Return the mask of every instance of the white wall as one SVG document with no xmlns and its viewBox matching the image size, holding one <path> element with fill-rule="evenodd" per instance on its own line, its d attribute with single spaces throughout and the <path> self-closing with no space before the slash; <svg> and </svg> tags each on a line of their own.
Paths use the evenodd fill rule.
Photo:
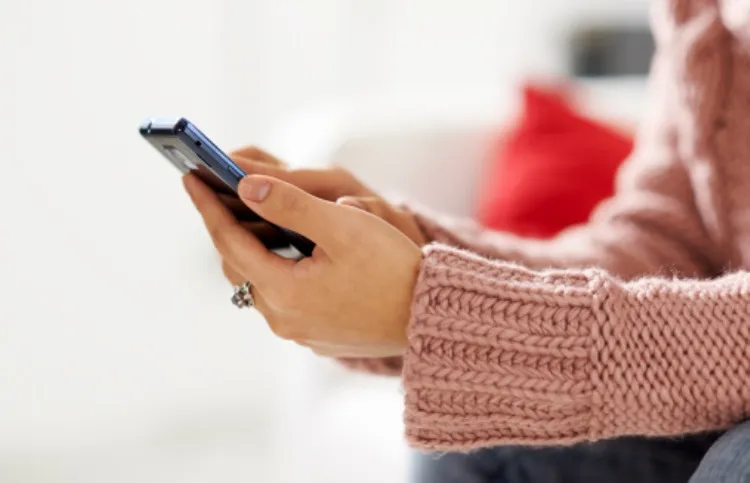
<svg viewBox="0 0 750 483">
<path fill-rule="evenodd" d="M 373 92 L 445 92 L 506 85 L 526 72 L 553 73 L 561 71 L 559 34 L 580 15 L 614 18 L 642 17 L 644 2 L 472 0 L 462 2 L 417 0 L 220 1 L 174 0 L 3 0 L 0 4 L 0 259 L 0 480 L 11 481 L 59 481 L 40 462 L 75 472 L 87 471 L 88 453 L 65 456 L 80 447 L 94 447 L 185 431 L 207 441 L 228 427 L 223 441 L 243 440 L 248 453 L 260 441 L 279 401 L 279 371 L 298 350 L 274 339 L 257 316 L 235 312 L 228 302 L 229 291 L 221 277 L 211 247 L 180 186 L 177 175 L 137 137 L 136 124 L 151 114 L 189 115 L 225 146 L 268 140 L 276 125 L 305 107 Z M 138 466 L 118 460 L 109 465 L 106 455 L 93 471 L 91 482 L 118 469 L 137 472 Z M 208 459 L 206 478 L 196 471 L 194 481 L 212 481 L 225 456 Z M 191 451 L 171 453 L 175 463 Z M 241 439 L 254 433 L 256 441 Z"/>
<path fill-rule="evenodd" d="M 230 126 L 227 132 L 232 142 L 245 142 L 248 131 L 262 132 L 302 107 L 323 104 L 329 99 L 356 98 L 374 93 L 438 93 L 460 90 L 502 88 L 523 78 L 538 75 L 558 75 L 565 70 L 565 37 L 575 25 L 587 21 L 621 23 L 644 22 L 649 0 L 632 0 L 625 2 L 594 0 L 470 0 L 458 2 L 443 0 L 334 0 L 262 2 L 226 0 L 223 30 L 230 96 L 227 105 L 233 119 L 249 118 L 249 124 Z"/>
<path fill-rule="evenodd" d="M 153 113 L 186 113 L 218 133 L 228 121 L 223 112 L 222 10 L 183 0 L 154 2 L 36 1 L 14 3 L 0 22 L 10 40 L 2 43 L 2 116 L 9 129 L 4 129 L 1 187 L 0 284 L 0 388 L 0 449 L 67 443 L 101 436 L 101 425 L 128 428 L 128 419 L 211 402 L 213 386 L 219 386 L 222 400 L 230 390 L 237 397 L 252 398 L 256 391 L 244 382 L 255 373 L 250 341 L 262 335 L 258 320 L 239 321 L 226 304 L 227 287 L 222 284 L 205 237 L 180 188 L 179 178 L 138 139 L 136 128 L 140 118 Z"/>
</svg>

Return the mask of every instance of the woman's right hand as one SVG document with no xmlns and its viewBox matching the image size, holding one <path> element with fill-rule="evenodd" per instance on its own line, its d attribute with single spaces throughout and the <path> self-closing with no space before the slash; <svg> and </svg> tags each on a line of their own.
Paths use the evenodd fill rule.
<svg viewBox="0 0 750 483">
<path fill-rule="evenodd" d="M 287 182 L 319 198 L 362 209 L 386 221 L 403 233 L 419 246 L 423 246 L 428 243 L 413 214 L 404 209 L 394 206 L 380 197 L 345 169 L 337 167 L 314 169 L 290 169 L 279 159 L 256 147 L 246 147 L 231 153 L 232 160 L 248 174 L 260 174 L 270 176 Z M 244 225 L 270 247 L 285 245 L 285 241 L 281 235 L 264 223 L 253 222 L 249 208 L 236 197 L 223 195 L 222 199 L 239 220 L 248 220 Z"/>
</svg>

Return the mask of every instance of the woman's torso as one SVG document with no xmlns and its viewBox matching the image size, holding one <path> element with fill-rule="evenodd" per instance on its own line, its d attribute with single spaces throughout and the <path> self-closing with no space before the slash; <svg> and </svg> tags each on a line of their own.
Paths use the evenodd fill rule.
<svg viewBox="0 0 750 483">
<path fill-rule="evenodd" d="M 671 99 L 661 100 L 665 110 L 662 120 L 672 125 L 674 147 L 680 164 L 685 170 L 691 186 L 694 206 L 711 243 L 712 253 L 708 254 L 714 272 L 719 273 L 741 269 L 750 269 L 750 0 L 663 0 L 655 3 L 653 15 L 654 31 L 661 49 L 661 68 L 668 70 L 666 80 L 673 88 L 665 91 Z"/>
</svg>

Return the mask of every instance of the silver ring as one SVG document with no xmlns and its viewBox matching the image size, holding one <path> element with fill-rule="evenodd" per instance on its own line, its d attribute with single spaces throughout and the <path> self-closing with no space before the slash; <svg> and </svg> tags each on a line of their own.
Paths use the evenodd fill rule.
<svg viewBox="0 0 750 483">
<path fill-rule="evenodd" d="M 242 284 L 234 287 L 234 293 L 231 298 L 231 302 L 238 308 L 251 308 L 255 305 L 253 297 L 251 291 L 251 283 L 246 281 Z"/>
</svg>

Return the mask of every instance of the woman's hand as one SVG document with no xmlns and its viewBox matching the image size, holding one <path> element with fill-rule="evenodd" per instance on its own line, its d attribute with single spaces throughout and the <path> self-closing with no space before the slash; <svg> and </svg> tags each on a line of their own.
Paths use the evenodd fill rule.
<svg viewBox="0 0 750 483">
<path fill-rule="evenodd" d="M 260 174 L 283 180 L 317 197 L 365 210 L 383 219 L 398 229 L 420 246 L 426 245 L 428 241 L 417 224 L 413 214 L 401 208 L 392 205 L 378 196 L 346 170 L 336 167 L 317 169 L 290 169 L 279 159 L 256 147 L 246 147 L 232 153 L 232 160 L 248 174 Z M 264 223 L 253 223 L 254 218 L 250 209 L 236 197 L 222 194 L 222 200 L 241 221 L 269 247 L 283 246 L 286 242 L 281 235 Z"/>
<path fill-rule="evenodd" d="M 421 250 L 413 241 L 385 221 L 362 210 L 320 199 L 286 182 L 266 176 L 250 175 L 240 183 L 240 198 L 249 208 L 267 220 L 300 233 L 315 242 L 317 246 L 311 257 L 296 261 L 283 258 L 269 252 L 256 236 L 242 226 L 216 193 L 192 174 L 184 178 L 186 188 L 203 218 L 210 235 L 225 264 L 225 272 L 235 284 L 250 280 L 256 306 L 276 334 L 309 347 L 319 354 L 338 357 L 382 357 L 402 354 L 406 346 L 406 333 L 413 290 L 421 260 Z"/>
</svg>

